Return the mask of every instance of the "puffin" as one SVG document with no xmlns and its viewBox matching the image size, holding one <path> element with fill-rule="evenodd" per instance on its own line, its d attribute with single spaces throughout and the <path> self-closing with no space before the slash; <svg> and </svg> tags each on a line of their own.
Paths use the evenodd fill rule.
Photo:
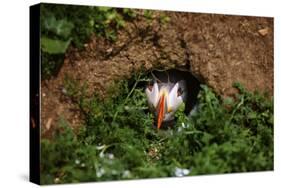
<svg viewBox="0 0 281 188">
<path fill-rule="evenodd" d="M 154 115 L 156 125 L 157 129 L 170 127 L 175 124 L 175 113 L 184 102 L 185 108 L 184 112 L 188 116 L 192 110 L 196 105 L 197 97 L 200 90 L 200 82 L 191 72 L 187 71 L 183 71 L 175 69 L 163 70 L 155 70 L 151 71 L 150 80 L 147 85 L 145 89 L 145 93 L 147 98 L 149 109 Z"/>
</svg>

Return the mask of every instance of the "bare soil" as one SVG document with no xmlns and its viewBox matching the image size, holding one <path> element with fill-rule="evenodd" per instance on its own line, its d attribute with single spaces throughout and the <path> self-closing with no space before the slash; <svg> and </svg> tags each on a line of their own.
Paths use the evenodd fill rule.
<svg viewBox="0 0 281 188">
<path fill-rule="evenodd" d="M 151 20 L 140 15 L 135 19 L 127 23 L 124 29 L 119 30 L 117 42 L 112 43 L 100 37 L 93 35 L 82 51 L 71 47 L 66 55 L 65 61 L 58 75 L 48 80 L 43 80 L 41 89 L 42 105 L 41 112 L 42 136 L 49 137 L 60 116 L 69 121 L 74 129 L 82 124 L 80 112 L 70 100 L 64 96 L 64 81 L 66 74 L 82 84 L 86 82 L 88 86 L 88 94 L 96 92 L 106 95 L 107 88 L 116 80 L 129 78 L 135 72 L 156 69 L 168 69 L 173 68 L 189 70 L 203 83 L 214 89 L 216 93 L 222 96 L 231 96 L 237 91 L 231 87 L 234 82 L 240 82 L 248 89 L 252 91 L 257 90 L 273 95 L 273 18 L 204 14 L 186 13 L 164 12 L 171 20 L 163 24 L 163 12 L 155 11 Z"/>
</svg>

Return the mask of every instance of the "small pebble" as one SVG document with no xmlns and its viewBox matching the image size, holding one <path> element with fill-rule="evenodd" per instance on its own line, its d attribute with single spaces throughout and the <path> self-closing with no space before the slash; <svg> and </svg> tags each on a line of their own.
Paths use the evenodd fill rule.
<svg viewBox="0 0 281 188">
<path fill-rule="evenodd" d="M 63 87 L 62 92 L 63 94 L 67 94 L 67 90 L 64 88 Z"/>
<path fill-rule="evenodd" d="M 269 30 L 269 28 L 265 28 L 261 29 L 258 31 L 260 35 L 265 36 L 268 34 Z"/>
</svg>

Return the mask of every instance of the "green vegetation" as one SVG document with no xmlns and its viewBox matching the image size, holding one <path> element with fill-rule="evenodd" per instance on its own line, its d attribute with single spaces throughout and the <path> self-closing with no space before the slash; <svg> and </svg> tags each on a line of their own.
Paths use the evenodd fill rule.
<svg viewBox="0 0 281 188">
<path fill-rule="evenodd" d="M 125 22 L 137 16 L 131 9 L 120 9 L 104 7 L 78 6 L 51 4 L 41 4 L 41 40 L 42 62 L 42 73 L 43 79 L 49 78 L 57 72 L 63 63 L 64 54 L 71 43 L 76 47 L 81 49 L 85 43 L 93 33 L 99 36 L 104 37 L 110 41 L 114 42 L 116 39 L 118 29 L 124 28 Z"/>
<path fill-rule="evenodd" d="M 119 82 L 115 84 L 114 90 L 110 91 L 112 97 L 102 98 L 95 94 L 90 98 L 85 95 L 86 85 L 80 86 L 70 78 L 65 79 L 66 95 L 73 100 L 84 115 L 84 123 L 78 134 L 74 133 L 69 124 L 62 117 L 58 127 L 53 136 L 53 140 L 41 139 L 41 184 L 113 180 L 181 176 L 216 173 L 224 173 L 269 170 L 273 170 L 273 104 L 272 99 L 258 93 L 251 93 L 247 91 L 239 84 L 233 85 L 240 91 L 234 99 L 222 99 L 213 93 L 208 87 L 203 85 L 199 98 L 198 111 L 188 118 L 183 112 L 184 106 L 176 113 L 177 123 L 173 128 L 166 130 L 158 130 L 153 127 L 153 118 L 147 109 L 146 98 L 142 88 L 138 86 L 139 82 L 146 81 L 142 76 L 135 76 L 132 80 Z"/>
</svg>

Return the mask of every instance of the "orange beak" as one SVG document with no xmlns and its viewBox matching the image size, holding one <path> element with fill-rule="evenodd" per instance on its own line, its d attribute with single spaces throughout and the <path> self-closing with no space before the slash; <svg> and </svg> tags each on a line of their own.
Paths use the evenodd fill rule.
<svg viewBox="0 0 281 188">
<path fill-rule="evenodd" d="M 158 108 L 158 115 L 157 128 L 160 129 L 162 122 L 164 118 L 164 107 L 165 97 L 162 95 L 160 99 L 160 100 Z"/>
</svg>

